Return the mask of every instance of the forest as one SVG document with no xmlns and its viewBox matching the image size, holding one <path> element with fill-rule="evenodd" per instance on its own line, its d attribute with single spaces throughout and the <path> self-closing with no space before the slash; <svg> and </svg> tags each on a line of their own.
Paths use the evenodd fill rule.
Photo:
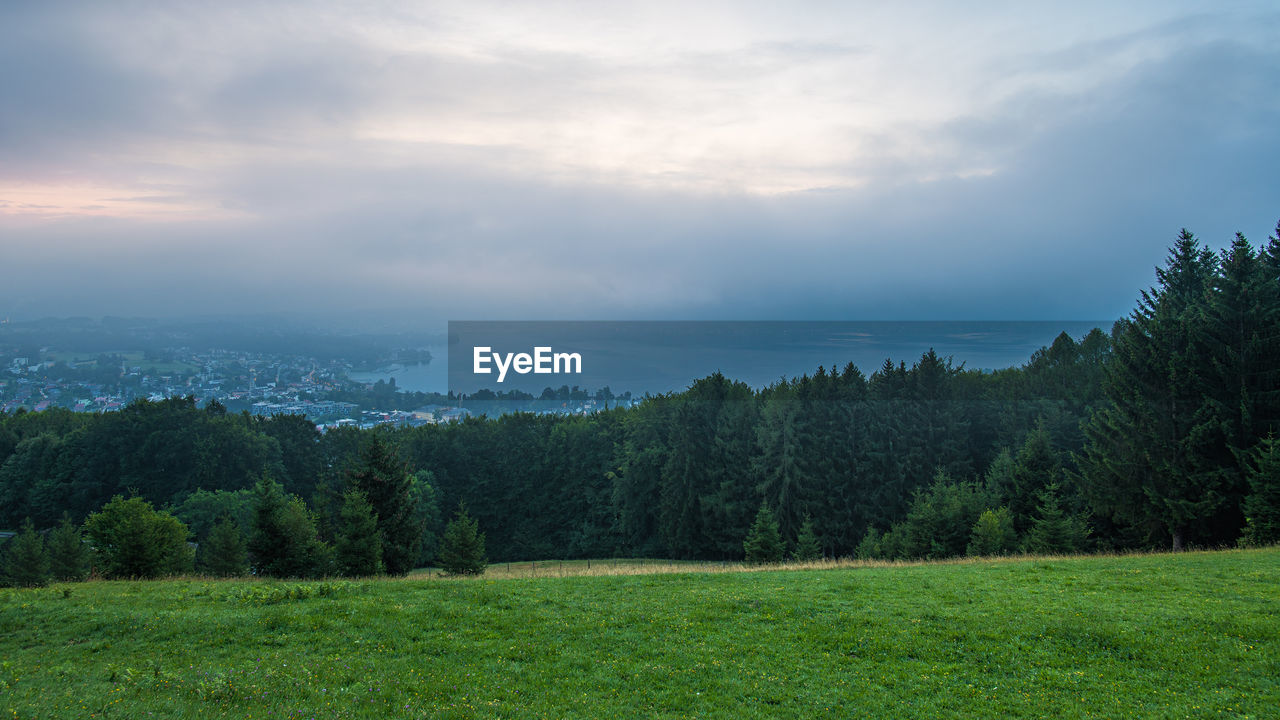
<svg viewBox="0 0 1280 720">
<path fill-rule="evenodd" d="M 258 417 L 185 398 L 134 402 L 119 412 L 92 415 L 54 409 L 0 415 L 0 528 L 85 528 L 132 502 L 177 519 L 183 539 L 197 543 L 196 564 L 209 544 L 246 542 L 247 563 L 263 574 L 297 575 L 334 573 L 343 556 L 351 568 L 399 573 L 434 562 L 447 515 L 461 506 L 486 540 L 489 560 L 631 557 L 742 560 L 745 539 L 765 517 L 789 549 L 814 544 L 827 557 L 926 558 L 1030 552 L 1057 553 L 1275 543 L 1280 536 L 1280 239 L 1256 248 L 1242 235 L 1216 253 L 1184 229 L 1133 310 L 1107 333 L 1096 330 L 1079 339 L 1063 334 L 1015 369 L 974 371 L 930 351 L 910 363 L 887 360 L 868 377 L 850 362 L 758 389 L 718 374 L 696 380 L 683 392 L 648 397 L 634 406 L 569 417 L 520 413 L 412 428 L 320 431 L 301 416 Z M 271 513 L 318 558 L 299 565 L 271 556 L 289 543 L 262 543 L 262 513 Z M 352 543 L 372 533 L 381 538 L 369 563 L 350 565 L 362 551 Z"/>
</svg>

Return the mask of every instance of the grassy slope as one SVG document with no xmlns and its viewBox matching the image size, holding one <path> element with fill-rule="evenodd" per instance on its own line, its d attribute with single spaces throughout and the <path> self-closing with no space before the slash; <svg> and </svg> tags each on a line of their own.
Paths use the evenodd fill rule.
<svg viewBox="0 0 1280 720">
<path fill-rule="evenodd" d="M 1057 717 L 1273 717 L 1280 704 L 1280 549 L 1106 558 L 1035 560 L 832 570 L 513 579 L 375 581 L 331 584 L 332 594 L 293 600 L 282 595 L 319 590 L 318 584 L 193 581 L 92 583 L 0 592 L 0 717 L 330 718 L 335 717 Z"/>
</svg>

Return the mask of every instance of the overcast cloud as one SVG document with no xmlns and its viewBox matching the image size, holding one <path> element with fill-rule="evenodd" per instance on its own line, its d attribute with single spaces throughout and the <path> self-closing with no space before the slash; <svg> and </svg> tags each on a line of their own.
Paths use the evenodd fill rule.
<svg viewBox="0 0 1280 720">
<path fill-rule="evenodd" d="M 423 3 L 281 3 L 92 3 L 5 3 L 0 12 L 0 312 L 16 319 L 50 315 L 276 313 L 424 321 L 497 318 L 1110 319 L 1126 313 L 1181 226 L 1221 248 L 1237 229 L 1262 242 L 1280 220 L 1280 15 L 1271 3 L 1097 3 L 1049 9 L 1029 3 L 989 3 L 981 12 L 947 3 L 695 3 Z"/>
</svg>

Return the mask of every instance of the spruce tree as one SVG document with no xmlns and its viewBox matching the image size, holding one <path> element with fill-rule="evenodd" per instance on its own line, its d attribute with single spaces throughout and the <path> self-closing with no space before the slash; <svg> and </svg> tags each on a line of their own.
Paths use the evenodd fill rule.
<svg viewBox="0 0 1280 720">
<path fill-rule="evenodd" d="M 84 540 L 79 526 L 72 524 L 69 513 L 64 513 L 61 524 L 48 535 L 47 542 L 52 578 L 62 581 L 82 581 L 88 576 L 90 568 L 90 551 Z"/>
<path fill-rule="evenodd" d="M 383 571 L 382 558 L 383 551 L 377 527 L 377 517 L 363 493 L 352 488 L 345 495 L 339 518 L 339 524 L 334 542 L 335 560 L 339 574 L 352 577 L 361 577 L 379 574 Z"/>
<path fill-rule="evenodd" d="M 1039 493 L 1041 501 L 1026 539 L 1026 548 L 1028 552 L 1043 554 L 1066 554 L 1081 551 L 1089 533 L 1089 528 L 1083 519 L 1077 516 L 1070 515 L 1061 508 L 1057 483 L 1052 483 Z"/>
<path fill-rule="evenodd" d="M 1048 485 L 1057 481 L 1061 467 L 1058 455 L 1053 449 L 1044 421 L 1040 419 L 1035 427 L 1028 435 L 1016 457 L 1012 476 L 1013 486 L 1000 489 L 1017 533 L 1025 533 L 1031 525 L 1040 492 Z"/>
<path fill-rule="evenodd" d="M 415 566 L 424 567 L 430 564 L 437 554 L 439 546 L 439 534 L 442 529 L 441 509 L 438 502 L 434 475 L 428 470 L 420 470 L 413 475 L 411 491 L 417 514 L 416 522 L 423 530 L 420 550 Z"/>
<path fill-rule="evenodd" d="M 1017 544 L 1017 535 L 1012 516 L 1008 508 L 1003 506 L 994 510 L 989 509 L 984 511 L 973 526 L 966 552 L 970 556 L 990 556 L 1007 554 L 1015 549 Z"/>
<path fill-rule="evenodd" d="M 750 516 L 749 506 L 740 502 L 741 478 L 750 473 L 750 457 L 756 435 L 751 426 L 755 413 L 753 393 L 745 384 L 729 380 L 720 371 L 696 382 L 673 403 L 669 441 L 662 470 L 657 515 L 658 531 L 671 555 L 683 558 L 709 557 L 734 550 Z"/>
<path fill-rule="evenodd" d="M 1157 268 L 1158 287 L 1142 292 L 1138 306 L 1129 317 L 1118 322 L 1113 333 L 1113 352 L 1104 383 L 1108 404 L 1094 413 L 1084 427 L 1087 442 L 1079 460 L 1082 491 L 1095 510 L 1112 518 L 1165 534 L 1175 550 L 1182 550 L 1189 538 L 1212 539 L 1207 523 L 1229 498 L 1217 456 L 1222 440 L 1222 421 L 1205 411 L 1206 384 L 1214 377 L 1205 349 L 1208 338 L 1207 307 L 1218 258 L 1183 229 L 1163 268 Z"/>
<path fill-rule="evenodd" d="M 11 539 L 4 548 L 4 573 L 8 582 L 14 585 L 25 587 L 37 587 L 46 585 L 50 578 L 50 560 L 41 536 L 37 533 L 31 520 L 27 518 L 23 523 L 19 533 Z"/>
<path fill-rule="evenodd" d="M 1247 461 L 1247 453 L 1266 432 L 1258 432 L 1257 396 L 1266 389 L 1256 386 L 1256 380 L 1274 360 L 1267 358 L 1260 333 L 1268 309 L 1262 302 L 1265 282 L 1261 263 L 1251 244 L 1238 233 L 1235 240 L 1222 254 L 1219 273 L 1215 277 L 1213 292 L 1207 315 L 1210 342 L 1207 347 L 1212 363 L 1213 375 L 1206 388 L 1206 401 L 1226 432 L 1226 442 L 1220 459 L 1233 465 Z"/>
<path fill-rule="evenodd" d="M 95 552 L 95 564 L 106 578 L 152 578 L 192 571 L 194 553 L 187 541 L 189 534 L 187 527 L 170 513 L 155 510 L 151 503 L 140 497 L 125 498 L 117 495 L 98 512 L 90 515 L 85 523 L 85 532 Z"/>
<path fill-rule="evenodd" d="M 951 358 L 938 355 L 931 347 L 911 369 L 907 377 L 910 402 L 906 409 L 905 440 L 912 447 L 907 462 L 915 466 L 912 472 L 921 484 L 939 471 L 958 477 L 971 474 L 970 459 L 963 444 L 970 424 L 957 397 L 959 369 L 952 365 Z"/>
<path fill-rule="evenodd" d="M 1256 437 L 1260 439 L 1270 434 L 1280 434 L 1280 222 L 1259 255 L 1257 284 L 1259 288 L 1257 301 L 1262 309 L 1259 315 L 1258 342 L 1257 349 L 1261 354 L 1254 359 L 1258 362 L 1257 373 L 1250 379 L 1254 387 L 1252 395 L 1254 401 L 1253 416 Z"/>
<path fill-rule="evenodd" d="M 957 482 L 939 470 L 930 486 L 915 493 L 905 518 L 894 524 L 881 540 L 880 549 L 885 558 L 922 558 L 933 559 L 963 556 L 966 552 L 974 526 L 984 511 L 996 504 L 995 494 L 984 485 L 974 482 Z"/>
<path fill-rule="evenodd" d="M 455 515 L 446 528 L 442 538 L 439 560 L 441 566 L 448 573 L 454 575 L 478 575 L 484 573 L 487 565 L 484 534 L 478 531 L 478 523 L 469 516 L 464 505 L 460 503 Z"/>
<path fill-rule="evenodd" d="M 819 560 L 822 556 L 822 546 L 815 532 L 811 518 L 806 517 L 802 524 L 797 537 L 795 549 L 793 553 L 793 559 L 800 562 Z"/>
<path fill-rule="evenodd" d="M 349 474 L 351 485 L 364 493 L 376 516 L 382 549 L 382 563 L 387 573 L 394 575 L 403 575 L 413 568 L 418 558 L 425 529 L 416 504 L 418 495 L 413 492 L 413 477 L 393 447 L 375 432 L 370 442 L 361 453 L 361 465 Z"/>
<path fill-rule="evenodd" d="M 1243 545 L 1258 546 L 1280 543 L 1280 441 L 1273 434 L 1260 443 L 1254 454 L 1254 462 L 1249 479 L 1252 493 L 1243 501 L 1246 523 L 1241 541 Z"/>
<path fill-rule="evenodd" d="M 248 561 L 246 541 L 236 521 L 229 515 L 223 515 L 211 529 L 201 549 L 201 561 L 205 569 L 213 575 L 221 577 L 233 577 L 245 575 L 248 571 Z"/>
<path fill-rule="evenodd" d="M 263 474 L 255 488 L 254 527 L 247 547 L 257 574 L 280 577 L 307 577 L 324 574 L 327 570 L 324 563 L 327 548 L 318 540 L 314 518 L 302 500 L 295 496 L 286 497 L 280 484 Z"/>
<path fill-rule="evenodd" d="M 274 575 L 274 569 L 282 564 L 287 546 L 286 541 L 281 532 L 278 518 L 286 503 L 283 487 L 264 474 L 258 480 L 254 488 L 255 495 L 253 511 L 253 524 L 247 547 L 251 562 L 257 574 L 264 575 Z"/>
<path fill-rule="evenodd" d="M 762 489 L 765 497 L 774 502 L 783 518 L 790 516 L 798 520 L 803 517 L 800 509 L 804 504 L 804 496 L 814 483 L 804 466 L 806 455 L 802 449 L 814 440 L 808 426 L 813 420 L 808 408 L 803 406 L 797 387 L 783 384 L 775 389 L 762 404 L 760 419 L 756 429 L 756 453 L 752 475 L 756 486 Z M 746 506 L 743 526 L 747 527 L 754 498 Z M 733 486 L 751 486 L 746 483 L 734 483 Z M 741 527 L 737 538 L 743 537 Z M 809 384 L 807 377 L 802 382 Z"/>
<path fill-rule="evenodd" d="M 1215 516 L 1207 519 L 1210 541 L 1230 539 L 1244 521 L 1242 501 L 1249 493 L 1249 461 L 1254 447 L 1270 431 L 1267 408 L 1278 393 L 1276 369 L 1280 369 L 1280 359 L 1269 350 L 1269 340 L 1278 330 L 1277 315 L 1280 311 L 1280 284 L 1268 277 L 1265 253 L 1260 256 L 1239 232 L 1234 241 L 1221 255 L 1220 270 L 1215 277 L 1212 297 L 1206 313 L 1208 329 L 1204 352 L 1210 362 L 1203 389 L 1202 425 L 1211 431 L 1200 445 L 1205 467 L 1219 471 L 1219 487 L 1216 491 L 1224 498 Z"/>
<path fill-rule="evenodd" d="M 785 548 L 776 519 L 766 503 L 762 502 L 755 519 L 748 532 L 743 544 L 746 561 L 750 563 L 777 563 L 783 560 Z"/>
<path fill-rule="evenodd" d="M 884 536 L 873 527 L 869 527 L 854 551 L 854 557 L 863 560 L 868 560 L 881 559 L 882 555 L 882 551 L 881 542 Z"/>
</svg>

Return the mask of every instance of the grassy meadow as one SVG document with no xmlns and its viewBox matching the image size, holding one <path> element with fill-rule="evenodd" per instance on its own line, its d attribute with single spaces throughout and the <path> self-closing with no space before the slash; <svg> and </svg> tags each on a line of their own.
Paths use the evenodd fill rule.
<svg viewBox="0 0 1280 720">
<path fill-rule="evenodd" d="M 857 717 L 1274 718 L 1280 705 L 1280 548 L 1261 550 L 1102 557 L 997 560 L 887 566 L 833 566 L 741 572 L 723 567 L 595 562 L 531 573 L 528 564 L 496 566 L 482 579 L 447 579 L 420 575 L 398 580 L 277 582 L 188 579 L 150 582 L 93 582 L 0 592 L 0 718 L 771 718 Z"/>
</svg>

